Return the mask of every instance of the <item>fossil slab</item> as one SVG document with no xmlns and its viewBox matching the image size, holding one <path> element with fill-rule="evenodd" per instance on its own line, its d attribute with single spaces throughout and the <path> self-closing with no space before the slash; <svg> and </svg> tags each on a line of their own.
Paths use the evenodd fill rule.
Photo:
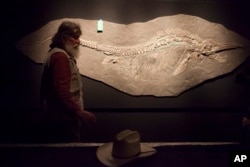
<svg viewBox="0 0 250 167">
<path fill-rule="evenodd" d="M 16 42 L 16 47 L 24 54 L 37 63 L 43 63 L 46 57 L 52 37 L 63 20 L 69 20 L 74 21 L 80 24 L 83 32 L 81 37 L 80 56 L 77 60 L 81 74 L 103 82 L 119 90 L 132 95 L 176 96 L 204 81 L 230 72 L 242 63 L 248 56 L 250 52 L 250 41 L 220 24 L 210 22 L 201 18 L 194 16 L 180 14 L 178 15 L 160 17 L 146 22 L 141 22 L 124 25 L 110 22 L 104 20 L 104 29 L 102 33 L 97 33 L 96 29 L 97 25 L 97 20 L 90 20 L 66 18 L 52 21 L 42 27 L 36 31 L 24 37 Z"/>
</svg>

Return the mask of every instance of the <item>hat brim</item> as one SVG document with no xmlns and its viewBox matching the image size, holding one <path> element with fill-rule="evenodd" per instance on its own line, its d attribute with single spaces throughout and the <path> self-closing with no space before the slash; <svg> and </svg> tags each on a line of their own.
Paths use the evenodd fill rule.
<svg viewBox="0 0 250 167">
<path fill-rule="evenodd" d="M 137 155 L 129 158 L 117 158 L 112 156 L 112 152 L 113 142 L 109 142 L 111 143 L 107 143 L 99 147 L 96 152 L 97 157 L 101 163 L 102 163 L 107 166 L 112 167 L 117 167 L 131 162 L 139 158 L 144 158 L 152 155 L 156 153 L 156 149 L 153 148 L 145 145 L 143 144 L 141 144 L 141 150 L 140 154 Z"/>
</svg>

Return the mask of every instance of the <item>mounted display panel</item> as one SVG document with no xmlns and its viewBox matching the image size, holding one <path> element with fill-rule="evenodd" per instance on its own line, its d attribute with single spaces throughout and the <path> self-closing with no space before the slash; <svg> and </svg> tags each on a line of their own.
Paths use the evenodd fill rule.
<svg viewBox="0 0 250 167">
<path fill-rule="evenodd" d="M 55 20 L 51 21 L 36 31 L 24 37 L 16 42 L 16 48 L 21 52 L 37 63 L 43 63 L 46 58 L 50 43 L 53 36 L 62 21 L 68 20 L 76 22 L 84 29 L 84 33 L 80 38 L 81 42 L 80 55 L 77 61 L 81 74 L 91 78 L 105 83 L 123 92 L 133 95 L 151 95 L 159 97 L 168 96 L 176 96 L 189 89 L 209 79 L 217 77 L 232 71 L 248 58 L 250 51 L 250 41 L 220 24 L 211 22 L 202 18 L 196 16 L 181 14 L 164 16 L 153 19 L 146 22 L 136 22 L 129 24 L 120 24 L 102 20 L 101 28 L 105 27 L 105 31 L 98 33 L 96 27 L 99 20 L 92 20 L 69 18 Z"/>
</svg>

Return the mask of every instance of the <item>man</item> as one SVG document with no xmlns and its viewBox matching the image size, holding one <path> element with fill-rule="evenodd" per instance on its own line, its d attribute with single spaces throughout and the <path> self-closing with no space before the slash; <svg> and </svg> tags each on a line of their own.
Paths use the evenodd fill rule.
<svg viewBox="0 0 250 167">
<path fill-rule="evenodd" d="M 79 46 L 80 42 L 79 38 L 81 34 L 80 26 L 78 24 L 68 21 L 64 21 L 60 26 L 57 32 L 52 39 L 48 56 L 47 60 L 45 63 L 43 76 L 42 80 L 42 84 L 41 93 L 45 109 L 45 118 L 44 129 L 46 135 L 45 137 L 51 142 L 76 142 L 80 141 L 80 130 L 81 126 L 85 125 L 89 126 L 95 123 L 96 119 L 94 114 L 90 112 L 84 110 L 82 92 L 82 86 L 81 79 L 79 71 L 77 67 L 75 58 L 77 58 L 78 54 Z"/>
</svg>

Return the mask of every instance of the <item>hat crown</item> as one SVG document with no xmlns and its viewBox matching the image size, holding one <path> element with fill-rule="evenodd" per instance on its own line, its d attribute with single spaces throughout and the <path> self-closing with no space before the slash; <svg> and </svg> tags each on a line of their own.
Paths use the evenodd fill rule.
<svg viewBox="0 0 250 167">
<path fill-rule="evenodd" d="M 112 154 L 114 157 L 121 158 L 127 158 L 132 157 L 137 155 L 141 152 L 140 141 L 140 136 L 138 132 L 137 131 L 125 130 L 117 134 L 115 138 L 113 143 Z"/>
</svg>

